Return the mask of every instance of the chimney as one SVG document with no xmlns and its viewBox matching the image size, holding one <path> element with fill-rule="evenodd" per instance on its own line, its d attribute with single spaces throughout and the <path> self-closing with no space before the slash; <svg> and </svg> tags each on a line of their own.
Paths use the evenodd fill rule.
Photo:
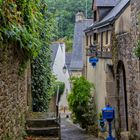
<svg viewBox="0 0 140 140">
<path fill-rule="evenodd" d="M 82 13 L 84 12 L 78 12 L 76 15 L 75 19 L 77 23 L 78 22 L 83 21 L 85 18 L 84 14 Z"/>
</svg>

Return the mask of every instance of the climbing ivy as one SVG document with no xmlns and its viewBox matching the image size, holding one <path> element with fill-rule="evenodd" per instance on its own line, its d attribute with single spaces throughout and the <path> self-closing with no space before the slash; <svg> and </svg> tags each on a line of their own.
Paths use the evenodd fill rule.
<svg viewBox="0 0 140 140">
<path fill-rule="evenodd" d="M 32 87 L 33 105 L 33 111 L 38 112 L 43 112 L 48 110 L 49 102 L 50 99 L 53 93 L 53 86 L 52 88 L 53 82 L 53 77 L 51 71 L 51 63 L 47 60 L 50 60 L 50 54 L 46 53 L 48 52 L 47 47 L 41 51 L 40 52 L 38 56 L 39 57 L 36 57 L 32 63 Z"/>
<path fill-rule="evenodd" d="M 11 45 L 16 52 L 20 61 L 19 74 L 23 73 L 26 66 L 27 62 L 30 58 L 32 66 L 32 85 L 33 105 L 33 109 L 36 111 L 46 111 L 48 107 L 48 101 L 51 95 L 52 91 L 51 87 L 52 83 L 51 64 L 50 50 L 49 46 L 50 42 L 53 37 L 53 29 L 55 29 L 55 22 L 53 16 L 48 10 L 47 5 L 44 0 L 0 0 L 0 47 L 3 48 L 7 47 L 7 46 Z"/>
<path fill-rule="evenodd" d="M 13 47 L 17 47 L 19 51 L 19 55 L 25 59 L 35 57 L 39 54 L 39 52 L 44 44 L 45 41 L 49 42 L 50 31 L 52 31 L 52 23 L 49 22 L 51 14 L 47 11 L 47 7 L 45 2 L 42 1 L 44 0 L 29 0 L 31 1 L 25 0 L 0 0 L 0 40 L 3 44 L 7 43 L 14 44 Z M 3 46 L 2 44 L 1 47 Z M 21 50 L 22 47 L 22 52 Z"/>
</svg>

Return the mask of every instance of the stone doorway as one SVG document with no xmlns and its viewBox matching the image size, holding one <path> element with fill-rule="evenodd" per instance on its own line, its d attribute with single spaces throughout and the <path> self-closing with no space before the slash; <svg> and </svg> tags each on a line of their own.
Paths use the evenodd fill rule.
<svg viewBox="0 0 140 140">
<path fill-rule="evenodd" d="M 117 68 L 117 81 L 118 97 L 118 111 L 119 123 L 119 127 L 121 130 L 122 131 L 128 131 L 128 111 L 127 106 L 128 108 L 127 101 L 127 97 L 126 84 L 126 80 L 125 69 L 124 65 L 122 61 L 119 61 Z"/>
</svg>

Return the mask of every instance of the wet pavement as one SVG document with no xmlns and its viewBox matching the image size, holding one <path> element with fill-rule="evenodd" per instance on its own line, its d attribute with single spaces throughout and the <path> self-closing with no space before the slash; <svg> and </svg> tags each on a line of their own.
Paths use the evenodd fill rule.
<svg viewBox="0 0 140 140">
<path fill-rule="evenodd" d="M 78 126 L 74 124 L 67 118 L 61 118 L 61 136 L 62 140 L 102 140 L 97 138 L 96 138 L 93 136 L 86 133 L 85 130 L 82 129 Z"/>
</svg>

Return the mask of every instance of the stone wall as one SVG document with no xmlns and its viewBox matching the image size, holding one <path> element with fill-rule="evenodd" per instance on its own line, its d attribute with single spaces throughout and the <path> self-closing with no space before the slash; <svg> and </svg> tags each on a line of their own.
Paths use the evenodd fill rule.
<svg viewBox="0 0 140 140">
<path fill-rule="evenodd" d="M 128 113 L 128 130 L 130 133 L 130 140 L 139 140 L 140 138 L 140 61 L 136 57 L 134 53 L 134 49 L 139 35 L 140 27 L 139 29 L 140 11 L 140 1 L 138 0 L 131 0 L 131 32 L 129 33 L 118 34 L 117 37 L 118 58 L 118 62 L 121 61 L 123 62 L 125 68 L 126 82 L 127 103 Z M 117 64 L 113 64 L 115 65 L 115 73 L 117 70 Z M 118 96 L 116 90 L 116 97 Z"/>
<path fill-rule="evenodd" d="M 130 82 L 129 90 L 130 96 L 130 101 L 129 112 L 131 120 L 130 119 L 131 124 L 131 128 L 133 136 L 133 139 L 138 140 L 136 139 L 140 139 L 140 61 L 132 54 L 133 57 L 132 57 L 130 65 L 131 71 L 131 73 L 129 74 L 131 78 L 129 82 Z M 132 44 L 132 48 L 134 48 L 136 44 L 138 37 L 139 39 L 140 31 L 140 1 L 138 0 L 131 0 L 131 30 Z"/>
<path fill-rule="evenodd" d="M 128 125 L 129 129 L 127 129 L 131 132 L 132 136 L 134 134 L 140 134 L 140 108 L 139 104 L 140 98 L 140 89 L 139 68 L 139 59 L 138 61 L 134 54 L 134 45 L 132 40 L 132 35 L 128 33 L 128 34 L 119 35 L 117 38 L 118 42 L 118 46 L 117 47 L 119 48 L 118 57 L 118 61 L 122 61 L 124 65 L 125 69 L 126 81 L 127 101 L 128 115 Z M 137 138 L 134 139 L 137 140 Z M 117 69 L 116 70 L 117 72 Z"/>
<path fill-rule="evenodd" d="M 0 48 L 0 140 L 21 140 L 25 132 L 24 130 L 25 120 L 25 114 L 27 110 L 27 101 L 28 81 L 30 81 L 28 75 L 28 70 L 25 70 L 24 75 L 23 73 L 20 77 L 18 74 L 19 66 L 19 58 L 15 52 L 14 50 L 14 46 L 10 46 L 5 49 Z"/>
</svg>

